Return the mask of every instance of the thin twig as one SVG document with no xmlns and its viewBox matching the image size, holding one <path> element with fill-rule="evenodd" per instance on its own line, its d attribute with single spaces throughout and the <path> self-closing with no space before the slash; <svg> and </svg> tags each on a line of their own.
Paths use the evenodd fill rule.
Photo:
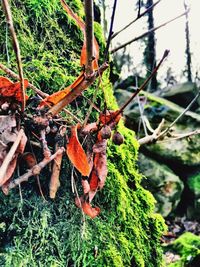
<svg viewBox="0 0 200 267">
<path fill-rule="evenodd" d="M 137 17 L 140 17 L 141 9 L 141 0 L 139 0 L 138 3 L 138 13 Z"/>
<path fill-rule="evenodd" d="M 123 111 L 130 103 L 139 93 L 139 92 L 145 88 L 148 83 L 157 72 L 159 68 L 163 62 L 166 57 L 168 56 L 169 52 L 169 50 L 165 50 L 165 51 L 162 58 L 158 64 L 154 69 L 150 75 L 138 89 L 137 87 L 137 89 L 125 104 L 122 106 L 111 120 L 114 120 L 117 116 L 123 112 Z M 110 122 L 109 120 L 108 125 Z"/>
<path fill-rule="evenodd" d="M 25 91 L 24 86 L 24 81 L 22 63 L 21 58 L 19 45 L 14 27 L 13 21 L 12 19 L 12 15 L 10 7 L 8 0 L 3 0 L 3 5 L 5 12 L 7 23 L 9 27 L 12 39 L 13 45 L 14 50 L 15 52 L 18 68 L 21 85 L 22 104 L 22 112 L 24 111 L 26 103 Z"/>
<path fill-rule="evenodd" d="M 48 158 L 47 159 L 51 156 L 51 152 L 49 148 L 48 147 L 46 139 L 46 134 L 45 129 L 44 129 L 40 131 L 40 139 L 42 143 L 43 151 L 44 158 Z"/>
<path fill-rule="evenodd" d="M 86 99 L 85 100 L 89 103 L 87 104 L 93 105 L 93 107 L 97 112 L 101 112 L 99 108 L 96 106 L 98 105 L 96 105 L 88 98 L 84 95 L 82 93 L 82 97 Z"/>
<path fill-rule="evenodd" d="M 110 26 L 109 33 L 106 46 L 104 54 L 104 61 L 105 63 L 108 59 L 108 54 L 111 41 L 113 33 L 113 31 L 114 19 L 116 10 L 117 0 L 114 0 L 114 3 L 112 13 Z"/>
<path fill-rule="evenodd" d="M 94 106 L 94 104 L 93 104 L 95 101 L 97 97 L 97 94 L 99 90 L 100 85 L 102 80 L 101 81 L 101 76 L 99 76 L 98 84 L 97 85 L 94 93 L 93 96 L 91 103 L 86 115 L 83 125 L 83 127 L 85 127 L 88 121 L 91 114 L 92 110 Z"/>
<path fill-rule="evenodd" d="M 63 108 L 74 100 L 86 89 L 94 82 L 99 75 L 100 74 L 101 74 L 108 68 L 108 64 L 106 63 L 104 63 L 92 76 L 86 79 L 86 78 L 74 87 L 73 90 L 70 91 L 67 96 L 60 101 L 51 108 L 50 107 L 49 114 L 51 114 L 53 116 L 60 112 Z"/>
<path fill-rule="evenodd" d="M 1 63 L 0 64 L 0 69 L 4 71 L 7 75 L 17 80 L 21 80 L 20 79 L 19 75 L 18 75 L 11 70 Z M 30 82 L 28 85 L 29 89 L 30 88 L 39 95 L 43 98 L 47 97 L 49 95 L 43 92 L 32 84 Z"/>
<path fill-rule="evenodd" d="M 163 0 L 159 0 L 156 2 L 148 8 L 142 13 L 139 15 L 139 9 L 138 12 L 138 16 L 132 21 L 120 30 L 112 35 L 112 39 L 114 38 L 119 34 L 130 26 L 145 15 L 152 9 L 161 1 Z"/>
<path fill-rule="evenodd" d="M 177 122 L 184 114 L 185 116 L 185 114 L 191 107 L 196 101 L 200 95 L 200 89 L 198 93 L 194 98 L 184 110 L 169 126 L 162 132 L 160 134 L 158 138 L 165 136 L 170 130 Z"/>
<path fill-rule="evenodd" d="M 7 64 L 10 65 L 10 59 L 8 45 L 8 27 L 6 24 L 6 50 L 7 60 Z"/>
<path fill-rule="evenodd" d="M 139 95 L 137 95 L 137 100 L 139 108 L 140 113 L 140 117 L 142 122 L 145 134 L 145 136 L 149 135 L 147 133 L 146 125 L 144 121 L 144 108 L 142 108 Z M 138 78 L 137 74 L 135 80 L 136 84 L 136 88 L 138 88 Z"/>
<path fill-rule="evenodd" d="M 162 27 L 163 27 L 172 22 L 178 19 L 183 16 L 186 16 L 184 15 L 190 11 L 188 9 L 187 11 L 176 17 L 156 27 L 151 29 L 139 36 L 123 44 L 118 47 L 113 49 L 112 51 L 111 49 L 111 54 L 116 52 L 121 49 L 134 42 L 139 40 L 140 39 L 145 37 L 151 33 L 154 32 Z"/>
<path fill-rule="evenodd" d="M 165 120 L 163 118 L 161 122 L 158 126 L 153 132 L 151 135 L 148 135 L 144 137 L 139 139 L 138 142 L 140 145 L 141 146 L 145 144 L 149 144 L 154 143 L 158 140 L 158 137 L 164 125 Z"/>
<path fill-rule="evenodd" d="M 93 9 L 93 0 L 85 0 L 85 29 L 86 47 L 86 64 L 85 68 L 86 76 L 90 77 L 93 73 L 93 68 L 92 63 L 94 59 L 94 45 L 93 47 L 94 41 L 94 37 L 93 22 L 94 18 Z"/>
<path fill-rule="evenodd" d="M 55 159 L 57 155 L 61 154 L 66 150 L 62 147 L 47 159 L 48 158 L 45 158 L 40 162 L 29 170 L 24 174 L 17 178 L 8 185 L 8 188 L 11 189 L 15 187 L 25 181 L 29 181 L 27 180 L 32 176 L 34 176 L 39 175 L 42 169 L 53 160 Z"/>
<path fill-rule="evenodd" d="M 163 143 L 176 140 L 180 140 L 181 139 L 190 137 L 196 135 L 200 134 L 200 129 L 198 129 L 191 132 L 182 134 L 177 134 L 176 137 L 172 137 L 165 139 L 161 141 L 156 142 L 158 143 Z"/>
</svg>

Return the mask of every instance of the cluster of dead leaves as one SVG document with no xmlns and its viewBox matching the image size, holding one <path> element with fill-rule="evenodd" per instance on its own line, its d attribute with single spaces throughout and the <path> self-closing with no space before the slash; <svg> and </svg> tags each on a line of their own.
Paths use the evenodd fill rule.
<svg viewBox="0 0 200 267">
<path fill-rule="evenodd" d="M 114 130 L 120 119 L 121 115 L 116 113 L 119 111 L 110 111 L 105 114 L 100 114 L 99 120 L 98 122 L 89 124 L 82 128 L 78 125 L 72 127 L 71 136 L 67 145 L 67 154 L 69 158 L 74 166 L 83 176 L 82 180 L 83 196 L 76 198 L 75 202 L 78 207 L 82 209 L 84 213 L 88 215 L 92 218 L 96 217 L 100 212 L 100 207 L 92 207 L 91 203 L 98 190 L 102 189 L 105 183 L 108 171 L 107 166 L 107 158 L 106 154 L 107 142 L 111 137 L 111 131 Z M 79 127 L 81 135 L 87 136 L 93 133 L 95 137 L 95 143 L 92 147 L 88 146 L 86 153 L 83 148 L 78 139 L 77 131 Z"/>
<path fill-rule="evenodd" d="M 39 115 L 33 113 L 29 120 L 31 125 L 35 126 L 36 132 L 30 132 L 30 135 L 38 136 L 42 145 L 44 160 L 37 165 L 36 157 L 31 152 L 27 151 L 27 137 L 20 123 L 21 119 L 20 106 L 23 100 L 22 91 L 20 82 L 15 83 L 4 77 L 0 77 L 0 146 L 0 185 L 4 193 L 8 194 L 9 188 L 13 175 L 17 168 L 17 164 L 19 157 L 23 158 L 30 170 L 27 177 L 39 174 L 41 169 L 53 161 L 52 175 L 50 181 L 50 197 L 55 198 L 58 189 L 60 185 L 59 178 L 63 153 L 64 139 L 66 135 L 66 128 L 63 124 L 59 130 L 53 132 L 53 128 L 49 130 L 51 121 L 53 121 L 55 114 L 45 112 L 46 106 L 51 107 L 56 105 L 64 99 L 69 98 L 71 92 L 75 92 L 75 98 L 91 83 L 87 83 L 88 78 L 83 70 L 76 80 L 66 88 L 47 97 L 41 101 L 38 107 Z M 108 173 L 106 152 L 107 142 L 111 137 L 112 132 L 116 127 L 121 117 L 119 111 L 107 111 L 100 114 L 98 122 L 91 123 L 82 128 L 79 124 L 71 127 L 71 133 L 66 146 L 66 153 L 73 166 L 78 170 L 82 177 L 82 181 L 83 195 L 80 197 L 76 196 L 75 202 L 78 207 L 82 208 L 83 212 L 92 218 L 96 217 L 100 212 L 100 207 L 91 207 L 91 203 L 98 190 L 103 188 Z M 60 0 L 63 6 L 69 16 L 74 19 L 82 31 L 84 36 L 84 40 L 80 60 L 81 66 L 85 66 L 88 62 L 86 50 L 86 33 L 85 24 L 69 7 L 64 0 Z M 94 58 L 92 62 L 92 72 L 100 73 L 98 65 L 99 51 L 99 47 L 95 38 L 93 39 L 94 51 Z M 53 136 L 54 140 L 58 140 L 58 136 L 62 142 L 55 141 L 54 155 L 52 155 L 46 140 L 46 134 L 48 137 L 49 131 Z M 92 146 L 86 142 L 86 150 L 84 150 L 79 140 L 80 135 L 86 137 L 89 135 L 95 140 Z M 113 133 L 113 142 L 120 145 L 124 139 L 117 133 Z M 24 89 L 28 88 L 28 80 L 24 79 Z M 73 102 L 74 96 L 70 98 Z"/>
</svg>

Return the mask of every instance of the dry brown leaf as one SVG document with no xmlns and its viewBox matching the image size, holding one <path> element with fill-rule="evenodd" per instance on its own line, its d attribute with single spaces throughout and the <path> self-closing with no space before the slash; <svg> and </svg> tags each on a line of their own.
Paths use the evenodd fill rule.
<svg viewBox="0 0 200 267">
<path fill-rule="evenodd" d="M 25 134 L 23 134 L 20 142 L 16 150 L 13 158 L 10 162 L 7 169 L 5 174 L 1 182 L 0 186 L 2 186 L 4 185 L 3 191 L 7 192 L 5 184 L 8 184 L 10 179 L 14 172 L 16 167 L 17 161 L 19 154 L 22 154 L 25 148 L 27 140 L 27 138 Z"/>
<path fill-rule="evenodd" d="M 59 178 L 61 166 L 62 160 L 63 155 L 61 154 L 59 154 L 59 156 L 58 154 L 54 160 L 53 168 L 51 177 L 50 182 L 50 187 L 49 185 L 50 193 L 50 198 L 54 199 L 56 195 L 57 191 L 60 186 L 60 183 Z"/>
<path fill-rule="evenodd" d="M 21 83 L 19 82 L 13 83 L 12 81 L 5 77 L 0 77 L 0 94 L 5 97 L 14 97 L 17 101 L 22 102 L 23 100 L 23 98 L 21 90 Z M 24 79 L 24 88 L 25 90 L 28 86 L 28 80 L 26 79 Z M 26 96 L 26 99 L 28 99 L 28 96 Z"/>
<path fill-rule="evenodd" d="M 77 170 L 84 176 L 89 176 L 90 170 L 90 168 L 85 151 L 83 149 L 78 139 L 77 132 L 78 123 L 76 126 L 72 126 L 71 131 L 71 136 L 69 139 L 69 144 L 68 142 L 66 151 L 69 158 L 72 163 Z"/>
<path fill-rule="evenodd" d="M 94 218 L 98 215 L 99 215 L 100 211 L 100 208 L 98 207 L 94 207 L 94 208 L 90 205 L 91 204 L 87 202 L 83 202 L 82 205 L 82 209 L 84 213 L 93 219 Z"/>
<path fill-rule="evenodd" d="M 110 110 L 107 110 L 106 113 L 107 114 L 101 113 L 99 117 L 99 121 L 104 125 L 108 125 L 106 124 L 112 125 L 114 123 L 116 125 L 118 123 L 122 116 L 120 115 L 122 114 L 118 114 L 119 110 L 114 111 Z"/>
<path fill-rule="evenodd" d="M 90 186 L 88 180 L 84 179 L 83 179 L 81 181 L 83 189 L 84 194 L 85 194 L 89 193 L 90 189 Z"/>
<path fill-rule="evenodd" d="M 77 78 L 71 85 L 60 91 L 56 92 L 42 100 L 40 104 L 39 105 L 40 108 L 44 106 L 45 105 L 51 106 L 57 104 L 59 102 L 69 94 L 69 92 L 82 82 L 84 79 L 85 78 L 83 72 L 81 72 L 81 73 Z"/>
</svg>

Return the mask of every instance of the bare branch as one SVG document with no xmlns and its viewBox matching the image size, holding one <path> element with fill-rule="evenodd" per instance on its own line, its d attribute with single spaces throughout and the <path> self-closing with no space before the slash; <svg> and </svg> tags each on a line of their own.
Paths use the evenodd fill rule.
<svg viewBox="0 0 200 267">
<path fill-rule="evenodd" d="M 196 101 L 200 95 L 200 89 L 198 93 L 194 98 L 184 110 L 169 126 L 162 132 L 160 133 L 159 138 L 165 136 L 170 130 L 177 122 L 180 118 L 186 114 L 186 113 Z"/>
<path fill-rule="evenodd" d="M 47 159 L 48 158 L 44 158 L 41 162 L 37 164 L 32 168 L 29 170 L 24 174 L 19 177 L 13 181 L 8 185 L 8 188 L 11 189 L 15 187 L 25 181 L 29 181 L 27 180 L 32 176 L 34 176 L 39 175 L 42 169 L 53 160 L 59 155 L 63 153 L 66 150 L 63 147 L 59 149 L 52 155 Z"/>
<path fill-rule="evenodd" d="M 114 0 L 113 10 L 112 13 L 110 26 L 109 33 L 107 41 L 106 48 L 104 54 L 104 62 L 107 61 L 108 57 L 108 54 L 111 41 L 113 33 L 113 31 L 114 19 L 116 10 L 117 0 Z"/>
<path fill-rule="evenodd" d="M 163 118 L 161 122 L 151 135 L 148 135 L 138 140 L 138 142 L 140 145 L 141 147 L 141 145 L 155 143 L 158 139 L 158 137 L 164 125 L 165 120 Z"/>
<path fill-rule="evenodd" d="M 94 104 L 93 104 L 95 101 L 97 97 L 97 93 L 98 93 L 101 82 L 101 77 L 100 75 L 97 86 L 93 95 L 93 97 L 87 113 L 83 124 L 83 127 L 85 127 L 88 121 L 91 114 L 92 110 L 94 106 Z"/>
<path fill-rule="evenodd" d="M 169 50 L 165 50 L 165 51 L 162 58 L 158 64 L 154 69 L 149 77 L 145 80 L 143 84 L 138 88 L 137 89 L 129 99 L 119 110 L 115 115 L 116 118 L 120 113 L 124 112 L 123 111 L 129 104 L 139 93 L 139 92 L 145 88 L 148 83 L 157 72 L 159 68 L 163 62 L 166 57 L 168 56 L 169 52 Z"/>
<path fill-rule="evenodd" d="M 140 8 L 138 11 L 138 16 L 132 21 L 120 30 L 112 35 L 112 39 L 114 38 L 123 31 L 129 27 L 134 23 L 145 15 L 158 4 L 161 0 L 159 0 L 156 2 L 144 11 L 144 12 L 140 14 Z"/>
<path fill-rule="evenodd" d="M 11 10 L 10 7 L 8 0 L 4 0 L 2 1 L 5 12 L 6 17 L 8 26 L 9 26 L 10 31 L 12 39 L 13 45 L 13 46 L 15 53 L 17 61 L 19 74 L 21 85 L 21 93 L 23 101 L 22 102 L 22 112 L 24 111 L 26 103 L 25 91 L 24 86 L 24 82 L 22 65 L 20 51 L 19 45 L 14 27 L 13 23 Z"/>
<path fill-rule="evenodd" d="M 190 137 L 196 135 L 200 134 L 200 129 L 196 129 L 198 130 L 194 130 L 194 131 L 182 134 L 176 134 L 174 137 L 174 133 L 170 138 L 165 139 L 161 141 L 158 141 L 158 143 L 162 143 L 170 141 L 177 140 Z"/>
<path fill-rule="evenodd" d="M 85 29 L 86 47 L 86 64 L 85 68 L 86 74 L 87 76 L 91 76 L 93 73 L 93 69 L 92 62 L 94 59 L 94 48 L 93 46 L 94 42 L 94 38 L 93 21 L 94 17 L 93 10 L 93 0 L 85 0 Z"/>
<path fill-rule="evenodd" d="M 99 68 L 99 70 L 95 72 L 92 76 L 87 79 L 86 78 L 74 88 L 70 91 L 68 95 L 55 105 L 49 110 L 49 114 L 53 115 L 53 116 L 58 113 L 67 105 L 73 101 L 78 96 L 95 81 L 97 77 L 103 73 L 108 67 L 108 65 L 109 64 L 105 63 Z"/>
<path fill-rule="evenodd" d="M 111 49 L 111 54 L 116 52 L 121 49 L 134 42 L 139 40 L 140 39 L 145 37 L 151 33 L 154 32 L 162 27 L 163 27 L 172 22 L 182 17 L 182 16 L 186 16 L 184 15 L 190 11 L 188 9 L 187 11 L 176 17 L 156 27 L 151 29 L 150 30 L 135 38 L 127 42 L 112 50 Z"/>
</svg>

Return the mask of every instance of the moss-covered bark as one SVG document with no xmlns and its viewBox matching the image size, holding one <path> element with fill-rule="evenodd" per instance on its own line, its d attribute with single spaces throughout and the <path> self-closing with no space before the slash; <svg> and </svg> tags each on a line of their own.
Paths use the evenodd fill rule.
<svg viewBox="0 0 200 267">
<path fill-rule="evenodd" d="M 37 184 L 34 179 L 22 186 L 22 199 L 20 199 L 19 189 L 14 189 L 7 197 L 0 193 L 0 266 L 7 266 L 82 266 L 95 266 L 122 267 L 126 266 L 147 267 L 161 267 L 162 255 L 160 244 L 160 237 L 165 227 L 162 217 L 154 213 L 154 200 L 151 194 L 140 186 L 142 176 L 137 172 L 136 163 L 138 145 L 134 138 L 134 133 L 124 128 L 122 122 L 119 126 L 119 131 L 125 136 L 125 143 L 119 147 L 109 144 L 108 155 L 109 174 L 104 189 L 96 195 L 95 201 L 101 208 L 101 215 L 93 220 L 87 218 L 83 230 L 82 213 L 74 206 L 74 197 L 71 191 L 70 178 L 70 166 L 66 159 L 62 169 L 61 186 L 55 201 L 49 200 L 45 203 L 38 193 Z M 58 0 L 27 0 L 21 1 L 11 0 L 15 24 L 20 43 L 25 75 L 29 80 L 44 91 L 49 93 L 60 89 L 71 83 L 80 71 L 79 58 L 82 42 L 82 34 L 75 24 L 67 17 Z M 2 11 L 0 11 L 0 61 L 16 72 L 16 63 L 10 39 L 6 32 L 6 23 Z M 72 105 L 68 108 L 81 118 L 84 118 L 89 104 L 82 98 L 77 98 L 77 105 Z M 103 85 L 109 108 L 114 108 L 116 105 L 107 73 L 103 78 Z M 83 9 L 79 0 L 68 1 L 68 3 L 83 17 Z M 99 25 L 96 25 L 96 34 L 102 49 L 104 45 Z M 41 180 L 44 192 L 48 186 L 48 175 L 42 175 Z M 99 106 L 104 106 L 102 92 L 100 89 L 97 100 Z M 94 86 L 85 92 L 86 97 L 92 97 Z M 97 114 L 93 112 L 91 120 L 96 118 Z"/>
</svg>

